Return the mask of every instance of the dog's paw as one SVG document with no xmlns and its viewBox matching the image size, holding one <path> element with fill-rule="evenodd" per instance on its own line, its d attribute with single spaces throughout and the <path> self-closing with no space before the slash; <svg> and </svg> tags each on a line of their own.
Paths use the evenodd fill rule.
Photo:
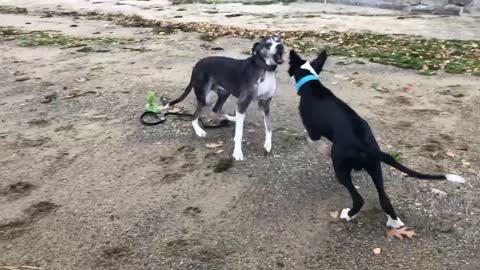
<svg viewBox="0 0 480 270">
<path fill-rule="evenodd" d="M 233 154 L 233 158 L 238 161 L 244 160 L 242 150 L 236 149 L 235 147 Z"/>
<path fill-rule="evenodd" d="M 386 226 L 392 228 L 397 229 L 405 226 L 405 225 L 397 216 L 397 219 L 392 219 L 388 214 L 387 217 L 387 221 Z"/>
<path fill-rule="evenodd" d="M 199 128 L 194 130 L 196 131 L 195 132 L 197 136 L 201 138 L 206 137 L 207 134 L 203 129 Z"/>
<path fill-rule="evenodd" d="M 268 140 L 266 140 L 264 144 L 264 148 L 268 154 L 269 152 L 270 154 L 272 147 L 272 142 Z"/>
<path fill-rule="evenodd" d="M 196 119 L 192 121 L 192 127 L 193 127 L 195 132 L 197 136 L 202 138 L 205 137 L 206 137 L 207 133 L 200 127 L 198 123 L 198 119 Z"/>
<path fill-rule="evenodd" d="M 234 116 L 232 116 L 228 114 L 224 114 L 223 117 L 227 119 L 229 121 L 234 122 L 236 121 L 236 117 Z"/>
<path fill-rule="evenodd" d="M 346 208 L 342 209 L 342 210 L 340 214 L 340 218 L 346 220 L 346 221 L 350 221 L 356 218 L 358 216 L 356 215 L 355 215 L 351 217 L 350 217 L 348 213 L 350 210 L 350 208 Z"/>
</svg>

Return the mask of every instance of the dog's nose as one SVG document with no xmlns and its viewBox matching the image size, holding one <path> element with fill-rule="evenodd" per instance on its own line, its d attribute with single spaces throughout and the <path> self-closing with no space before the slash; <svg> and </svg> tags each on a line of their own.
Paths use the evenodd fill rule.
<svg viewBox="0 0 480 270">
<path fill-rule="evenodd" d="M 276 49 L 277 47 L 277 51 L 283 53 L 284 52 L 284 48 L 283 44 L 277 44 Z"/>
</svg>

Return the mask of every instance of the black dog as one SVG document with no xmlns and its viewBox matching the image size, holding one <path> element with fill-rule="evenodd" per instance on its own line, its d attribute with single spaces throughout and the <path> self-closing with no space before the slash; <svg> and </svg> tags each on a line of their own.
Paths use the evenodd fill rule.
<svg viewBox="0 0 480 270">
<path fill-rule="evenodd" d="M 352 183 L 351 171 L 365 169 L 371 177 L 376 187 L 381 205 L 387 216 L 387 227 L 402 228 L 405 224 L 398 218 L 392 205 L 384 189 L 381 162 L 385 163 L 415 178 L 424 179 L 446 180 L 457 183 L 464 183 L 464 177 L 452 174 L 423 174 L 410 169 L 399 163 L 387 153 L 382 152 L 367 122 L 345 103 L 337 97 L 321 83 L 317 76 L 322 70 L 327 57 L 325 50 L 312 62 L 305 61 L 294 51 L 290 51 L 290 66 L 288 72 L 290 76 L 294 78 L 300 100 L 299 108 L 301 117 L 309 137 L 313 141 L 317 141 L 324 137 L 332 142 L 331 156 L 335 174 L 340 183 L 348 189 L 353 201 L 352 209 L 345 208 L 341 212 L 340 217 L 347 220 L 354 219 L 365 202 Z"/>
</svg>

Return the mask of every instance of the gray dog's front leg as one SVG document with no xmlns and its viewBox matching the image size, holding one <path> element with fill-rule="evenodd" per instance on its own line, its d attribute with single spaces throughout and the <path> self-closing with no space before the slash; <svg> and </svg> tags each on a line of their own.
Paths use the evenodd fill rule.
<svg viewBox="0 0 480 270">
<path fill-rule="evenodd" d="M 265 139 L 264 148 L 268 153 L 271 151 L 272 147 L 272 128 L 270 114 L 270 106 L 271 98 L 270 98 L 266 100 L 259 100 L 259 107 L 263 108 L 264 116 L 265 135 Z"/>
<path fill-rule="evenodd" d="M 235 160 L 243 160 L 242 144 L 243 136 L 243 127 L 246 111 L 252 99 L 251 93 L 244 92 L 245 96 L 239 98 L 237 104 L 235 120 L 236 119 L 234 143 L 235 141 L 234 147 L 233 156 Z"/>
<path fill-rule="evenodd" d="M 241 113 L 237 107 L 236 114 L 235 120 L 236 118 L 235 127 L 235 135 L 234 140 L 235 144 L 234 147 L 233 156 L 235 160 L 243 160 L 242 144 L 243 134 L 243 125 L 245 116 L 245 112 Z"/>
</svg>

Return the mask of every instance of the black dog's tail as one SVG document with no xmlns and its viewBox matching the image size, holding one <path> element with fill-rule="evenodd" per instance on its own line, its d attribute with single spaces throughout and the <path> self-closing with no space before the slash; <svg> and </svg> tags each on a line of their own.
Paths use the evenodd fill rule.
<svg viewBox="0 0 480 270">
<path fill-rule="evenodd" d="M 404 173 L 411 177 L 414 177 L 420 179 L 444 180 L 455 183 L 464 183 L 465 179 L 459 175 L 451 174 L 426 174 L 415 171 L 401 164 L 397 161 L 390 155 L 384 152 L 380 151 L 375 151 L 373 154 L 376 158 L 386 164 L 391 166 Z"/>
<path fill-rule="evenodd" d="M 167 107 L 174 105 L 184 100 L 189 94 L 192 90 L 193 89 L 192 85 L 192 81 L 190 81 L 190 82 L 186 88 L 185 89 L 181 96 L 174 100 L 169 102 L 167 105 Z"/>
</svg>

